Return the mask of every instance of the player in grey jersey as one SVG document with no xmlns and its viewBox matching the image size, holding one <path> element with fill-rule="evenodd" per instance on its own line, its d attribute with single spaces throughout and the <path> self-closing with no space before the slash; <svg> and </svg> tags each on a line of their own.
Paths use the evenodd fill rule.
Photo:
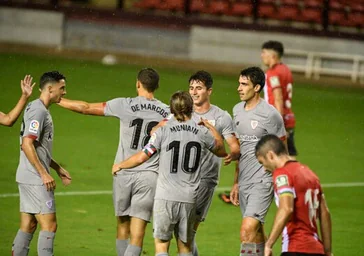
<svg viewBox="0 0 364 256">
<path fill-rule="evenodd" d="M 21 86 L 22 94 L 17 104 L 16 105 L 10 112 L 6 114 L 0 111 L 0 125 L 9 126 L 11 127 L 16 121 L 20 115 L 22 111 L 26 105 L 27 102 L 32 93 L 33 88 L 35 84 L 34 82 L 32 85 L 32 79 L 33 79 L 30 75 L 26 75 L 22 81 L 21 79 Z"/>
<path fill-rule="evenodd" d="M 212 92 L 213 79 L 209 73 L 205 71 L 198 71 L 189 78 L 189 91 L 194 103 L 194 111 L 191 118 L 198 123 L 203 118 L 209 121 L 223 137 L 228 145 L 230 152 L 224 160 L 225 165 L 229 164 L 232 160 L 238 160 L 240 153 L 239 142 L 235 136 L 234 125 L 231 117 L 229 113 L 210 103 L 210 96 Z M 213 195 L 218 182 L 221 165 L 221 159 L 210 152 L 207 152 L 201 161 L 201 181 L 197 193 L 197 216 L 194 230 L 197 231 L 200 222 L 204 221 L 212 201 Z M 193 255 L 195 256 L 199 255 L 195 239 L 193 245 Z"/>
<path fill-rule="evenodd" d="M 255 156 L 255 146 L 261 137 L 268 134 L 273 134 L 284 140 L 286 134 L 282 117 L 278 111 L 264 100 L 259 95 L 265 84 L 265 74 L 259 67 L 251 67 L 241 71 L 239 81 L 238 93 L 242 102 L 237 104 L 233 109 L 233 116 L 237 134 L 239 138 L 241 155 L 239 161 L 234 180 L 234 184 L 230 195 L 232 203 L 240 206 L 243 217 L 240 234 L 241 244 L 240 255 L 264 255 L 264 245 L 265 239 L 263 227 L 264 220 L 270 205 L 273 198 L 273 186 L 271 174 L 265 171 L 264 167 L 258 162 Z"/>
<path fill-rule="evenodd" d="M 40 86 L 41 94 L 39 98 L 29 103 L 25 110 L 21 127 L 20 138 L 20 159 L 16 174 L 20 197 L 20 214 L 21 224 L 13 243 L 12 251 L 14 256 L 23 256 L 28 255 L 29 247 L 38 223 L 39 223 L 41 228 L 38 239 L 38 256 L 44 256 L 53 255 L 53 243 L 57 227 L 55 203 L 54 198 L 55 181 L 50 174 L 50 168 L 54 169 L 61 179 L 64 185 L 70 185 L 71 178 L 68 172 L 52 159 L 53 129 L 53 125 L 52 118 L 48 109 L 53 103 L 58 103 L 66 93 L 65 84 L 65 77 L 57 71 L 49 72 L 43 74 L 40 80 Z"/>
<path fill-rule="evenodd" d="M 155 131 L 146 147 L 141 151 L 119 164 L 113 165 L 113 174 L 117 173 L 122 169 L 133 167 L 145 162 L 157 152 L 160 154 L 159 171 L 153 214 L 153 220 L 156 255 L 161 256 L 168 255 L 168 250 L 173 230 L 176 236 L 179 255 L 187 256 L 192 255 L 191 248 L 191 242 L 193 234 L 193 226 L 195 222 L 197 191 L 200 181 L 200 174 L 201 162 L 207 149 L 218 156 L 222 157 L 226 156 L 222 137 L 218 132 L 207 120 L 203 120 L 203 124 L 208 128 L 200 127 L 191 118 L 193 103 L 191 96 L 186 92 L 176 92 L 171 98 L 170 103 L 171 111 L 173 115 L 164 125 Z M 212 134 L 207 131 L 210 130 Z"/>
<path fill-rule="evenodd" d="M 159 122 L 168 116 L 170 111 L 168 106 L 154 98 L 154 93 L 159 85 L 159 76 L 157 72 L 151 68 L 142 69 L 138 74 L 136 85 L 138 97 L 130 98 L 119 98 L 113 99 L 104 103 L 90 103 L 65 99 L 60 102 L 61 106 L 79 113 L 90 115 L 107 116 L 112 116 L 120 119 L 120 135 L 118 148 L 115 160 L 115 164 L 129 157 L 143 148 L 147 143 L 150 137 L 150 131 Z M 116 247 L 118 256 L 128 255 L 132 256 L 141 254 L 146 225 L 150 220 L 152 212 L 157 177 L 158 163 L 158 157 L 154 157 L 145 163 L 135 168 L 131 168 L 115 176 L 113 182 L 113 196 L 115 213 L 117 220 L 117 226 Z"/>
</svg>

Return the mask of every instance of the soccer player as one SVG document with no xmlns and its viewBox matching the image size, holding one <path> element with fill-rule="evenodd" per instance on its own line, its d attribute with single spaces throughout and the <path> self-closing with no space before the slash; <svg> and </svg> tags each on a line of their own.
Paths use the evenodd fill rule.
<svg viewBox="0 0 364 256">
<path fill-rule="evenodd" d="M 60 102 L 61 106 L 76 112 L 88 115 L 108 116 L 117 117 L 120 121 L 120 134 L 118 150 L 115 159 L 115 163 L 119 163 L 122 160 L 126 159 L 143 148 L 149 140 L 151 129 L 168 116 L 170 111 L 168 106 L 154 98 L 154 93 L 159 86 L 159 76 L 157 72 L 150 68 L 141 69 L 137 76 L 136 87 L 138 96 L 133 98 L 116 98 L 104 103 L 90 103 L 65 99 Z M 135 256 L 139 256 L 141 253 L 146 226 L 151 217 L 157 177 L 158 165 L 158 157 L 154 157 L 142 165 L 136 168 L 131 168 L 118 174 L 113 180 L 113 196 L 115 213 L 117 220 L 116 251 L 118 256 L 128 255 Z"/>
<path fill-rule="evenodd" d="M 192 256 L 191 245 L 193 234 L 193 227 L 195 222 L 197 190 L 200 182 L 200 178 L 201 162 L 207 149 L 211 151 L 218 156 L 222 157 L 226 156 L 223 140 L 218 131 L 206 120 L 201 120 L 206 127 L 200 127 L 195 121 L 191 120 L 193 108 L 193 101 L 188 92 L 179 92 L 172 95 L 170 102 L 170 106 L 173 116 L 159 128 L 154 132 L 149 142 L 142 150 L 126 160 L 113 166 L 113 174 L 117 173 L 122 169 L 134 167 L 148 160 L 157 152 L 160 154 L 159 173 L 153 211 L 153 221 L 156 256 L 167 256 L 173 231 L 177 240 L 178 252 L 180 256 Z"/>
<path fill-rule="evenodd" d="M 242 102 L 237 104 L 233 109 L 233 116 L 236 128 L 236 131 L 240 141 L 240 150 L 241 154 L 238 166 L 236 170 L 233 187 L 230 195 L 232 203 L 240 206 L 243 217 L 240 234 L 241 242 L 240 256 L 256 253 L 255 255 L 263 255 L 265 238 L 263 228 L 263 223 L 273 197 L 273 186 L 271 173 L 266 172 L 263 167 L 257 160 L 255 156 L 255 146 L 259 139 L 267 134 L 275 134 L 284 141 L 286 133 L 282 117 L 276 109 L 265 101 L 259 95 L 265 84 L 265 74 L 259 67 L 251 67 L 241 71 L 239 78 L 239 83 L 238 92 Z"/>
<path fill-rule="evenodd" d="M 55 181 L 50 174 L 50 167 L 55 170 L 62 181 L 63 185 L 69 185 L 71 181 L 70 174 L 54 160 L 52 158 L 52 146 L 54 133 L 52 118 L 48 109 L 54 103 L 58 103 L 66 93 L 66 88 L 65 77 L 57 71 L 44 73 L 40 79 L 40 87 L 41 93 L 39 98 L 29 103 L 25 110 L 21 127 L 20 138 L 20 159 L 16 174 L 16 180 L 18 184 L 20 199 L 20 227 L 13 243 L 12 255 L 17 256 L 23 256 L 28 255 L 29 246 L 39 222 L 41 228 L 38 239 L 38 256 L 48 256 L 53 255 L 53 245 L 56 229 L 57 231 L 56 211 L 54 195 L 54 189 L 57 187 Z M 30 84 L 30 78 L 27 78 Z"/>
<path fill-rule="evenodd" d="M 224 161 L 225 165 L 239 158 L 240 152 L 239 142 L 235 135 L 234 126 L 231 116 L 225 111 L 210 103 L 210 96 L 212 92 L 213 78 L 207 71 L 198 71 L 189 78 L 189 91 L 194 103 L 194 110 L 191 118 L 196 122 L 200 122 L 201 118 L 207 119 L 209 123 L 215 127 L 219 134 L 223 136 L 229 147 L 230 152 Z M 210 152 L 207 152 L 204 156 L 201 162 L 201 181 L 197 193 L 197 219 L 194 228 L 196 232 L 200 223 L 204 221 L 212 201 L 213 195 L 218 182 L 221 163 L 221 159 Z M 194 239 L 193 246 L 193 255 L 198 256 L 198 250 Z"/>
<path fill-rule="evenodd" d="M 283 117 L 287 134 L 287 143 L 288 151 L 291 156 L 297 156 L 297 152 L 294 141 L 295 120 L 295 116 L 292 110 L 292 99 L 293 81 L 292 74 L 289 68 L 280 60 L 284 53 L 283 43 L 276 41 L 267 41 L 262 46 L 262 50 L 261 57 L 264 65 L 268 67 L 266 74 L 266 85 L 264 89 L 264 95 L 267 102 L 275 107 Z"/>
<path fill-rule="evenodd" d="M 256 144 L 255 153 L 258 160 L 269 172 L 273 172 L 274 190 L 275 197 L 278 208 L 272 230 L 265 246 L 265 256 L 272 256 L 272 248 L 278 237 L 282 232 L 282 256 L 331 256 L 331 218 L 320 183 L 319 178 L 306 166 L 294 160 L 289 156 L 284 144 L 276 135 L 266 135 Z M 322 240 L 319 239 L 316 220 L 318 216 Z"/>
<path fill-rule="evenodd" d="M 32 79 L 33 79 L 30 75 L 26 75 L 23 80 L 21 80 L 20 84 L 21 86 L 22 94 L 18 102 L 14 108 L 7 114 L 4 113 L 0 111 L 0 125 L 9 126 L 11 127 L 16 121 L 20 115 L 32 93 L 33 88 L 35 84 L 34 82 L 32 85 Z"/>
</svg>

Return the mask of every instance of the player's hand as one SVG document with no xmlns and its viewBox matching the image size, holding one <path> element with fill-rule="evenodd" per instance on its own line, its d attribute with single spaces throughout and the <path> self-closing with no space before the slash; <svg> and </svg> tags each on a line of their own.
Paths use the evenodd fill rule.
<svg viewBox="0 0 364 256">
<path fill-rule="evenodd" d="M 47 191 L 51 191 L 56 189 L 56 185 L 55 181 L 51 175 L 47 173 L 46 173 L 41 176 L 44 186 L 45 185 L 47 189 Z"/>
<path fill-rule="evenodd" d="M 32 93 L 33 87 L 34 87 L 36 83 L 31 84 L 33 79 L 32 76 L 28 75 L 26 75 L 22 81 L 21 79 L 21 86 L 22 94 L 28 98 Z"/>
<path fill-rule="evenodd" d="M 227 154 L 227 155 L 224 159 L 224 164 L 225 166 L 230 164 L 232 160 L 231 154 Z"/>
<path fill-rule="evenodd" d="M 120 164 L 114 164 L 112 168 L 112 175 L 116 176 L 117 172 L 121 171 Z"/>
<path fill-rule="evenodd" d="M 272 248 L 271 248 L 266 245 L 264 251 L 264 256 L 273 256 L 273 253 Z"/>
<path fill-rule="evenodd" d="M 231 190 L 230 195 L 230 199 L 232 204 L 236 206 L 239 206 L 239 189 L 238 184 L 234 184 Z"/>
<path fill-rule="evenodd" d="M 59 174 L 59 176 L 61 179 L 63 185 L 66 186 L 70 185 L 72 180 L 71 176 L 70 176 L 69 172 L 62 168 Z"/>
<path fill-rule="evenodd" d="M 208 120 L 201 117 L 200 122 L 199 121 L 198 125 L 202 125 L 209 129 L 212 127 L 213 127 L 209 121 Z"/>
</svg>

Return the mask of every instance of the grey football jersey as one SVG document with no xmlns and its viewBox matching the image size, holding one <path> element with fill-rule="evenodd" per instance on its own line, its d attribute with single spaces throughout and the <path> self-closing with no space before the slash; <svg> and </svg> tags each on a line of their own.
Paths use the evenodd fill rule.
<svg viewBox="0 0 364 256">
<path fill-rule="evenodd" d="M 143 148 L 148 142 L 150 138 L 150 132 L 155 125 L 168 116 L 170 111 L 168 106 L 158 100 L 154 99 L 151 100 L 141 96 L 133 98 L 118 98 L 108 101 L 105 106 L 104 111 L 105 116 L 113 116 L 120 119 L 120 128 L 118 150 L 115 159 L 115 163 L 118 163 L 128 158 Z M 158 171 L 158 156 L 154 156 L 143 164 L 137 167 L 130 169 L 125 169 L 125 171 Z"/>
<path fill-rule="evenodd" d="M 215 105 L 211 105 L 210 109 L 206 112 L 202 114 L 194 112 L 192 118 L 195 122 L 200 123 L 201 117 L 208 120 L 217 130 L 223 137 L 225 139 L 235 135 L 233 120 L 228 112 L 221 109 Z M 208 150 L 201 161 L 201 180 L 213 186 L 217 185 L 221 166 L 221 159 L 209 151 Z"/>
<path fill-rule="evenodd" d="M 155 199 L 159 199 L 189 203 L 195 203 L 197 194 L 197 189 L 200 182 L 200 176 L 201 162 L 205 148 L 209 149 L 213 149 L 215 142 L 214 138 L 207 128 L 196 124 L 192 119 L 182 123 L 177 121 L 173 116 L 169 121 L 155 132 L 149 142 L 149 144 L 155 147 L 160 153 L 159 171 Z"/>
<path fill-rule="evenodd" d="M 21 126 L 20 139 L 20 145 L 22 142 L 23 137 L 33 137 L 36 141 L 34 144 L 37 155 L 41 163 L 49 174 L 52 154 L 53 135 L 54 131 L 52 118 L 48 110 L 40 99 L 38 99 L 29 103 L 25 109 Z M 15 180 L 19 183 L 37 185 L 42 185 L 43 183 L 41 178 L 38 172 L 28 160 L 24 152 L 20 149 L 20 158 Z"/>
<path fill-rule="evenodd" d="M 239 184 L 243 183 L 246 184 L 259 182 L 264 179 L 271 179 L 272 177 L 270 172 L 266 172 L 264 168 L 257 160 L 255 154 L 255 147 L 260 138 L 268 134 L 273 134 L 279 137 L 282 137 L 286 135 L 283 119 L 278 111 L 272 106 L 262 99 L 260 101 L 255 108 L 247 111 L 244 108 L 246 102 L 242 102 L 234 106 L 233 111 L 233 116 L 237 134 L 240 142 L 240 150 L 241 156 L 239 160 Z"/>
</svg>

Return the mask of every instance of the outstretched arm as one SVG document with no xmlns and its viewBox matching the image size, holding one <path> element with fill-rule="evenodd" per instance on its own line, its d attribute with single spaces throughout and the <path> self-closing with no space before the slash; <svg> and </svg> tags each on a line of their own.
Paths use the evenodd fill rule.
<svg viewBox="0 0 364 256">
<path fill-rule="evenodd" d="M 89 103 L 84 101 L 72 100 L 62 98 L 62 100 L 57 104 L 64 108 L 68 109 L 72 111 L 86 115 L 104 116 L 104 107 L 105 103 Z"/>
<path fill-rule="evenodd" d="M 127 159 L 117 164 L 114 164 L 112 170 L 112 174 L 114 175 L 122 169 L 127 169 L 132 168 L 138 166 L 146 161 L 152 156 L 148 154 L 143 150 L 144 151 L 139 151 L 139 152 L 133 155 Z"/>
<path fill-rule="evenodd" d="M 34 82 L 32 85 L 32 79 L 33 79 L 30 75 L 26 75 L 23 80 L 21 80 L 20 84 L 21 86 L 22 94 L 18 102 L 14 108 L 7 114 L 0 112 L 0 124 L 5 126 L 9 126 L 11 127 L 15 123 L 25 106 L 28 100 L 32 93 L 33 88 L 35 84 Z"/>
</svg>

